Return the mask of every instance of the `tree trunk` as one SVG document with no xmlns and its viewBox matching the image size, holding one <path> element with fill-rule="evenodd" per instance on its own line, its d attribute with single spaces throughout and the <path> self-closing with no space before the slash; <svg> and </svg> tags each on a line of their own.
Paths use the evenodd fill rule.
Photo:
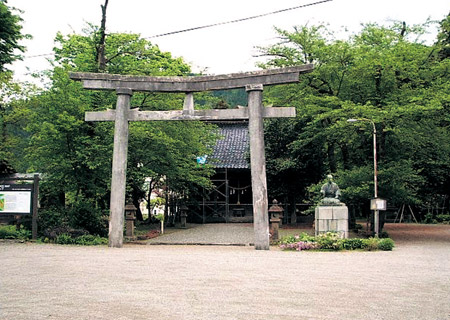
<svg viewBox="0 0 450 320">
<path fill-rule="evenodd" d="M 143 221 L 143 216 L 142 212 L 140 208 L 140 201 L 138 199 L 134 198 L 133 199 L 133 204 L 136 208 L 137 209 L 136 212 L 136 220 L 139 221 Z"/>
<path fill-rule="evenodd" d="M 102 17 L 100 30 L 100 39 L 97 48 L 97 56 L 98 68 L 99 72 L 104 72 L 106 69 L 105 47 L 106 29 L 106 13 L 108 2 L 110 0 L 105 0 L 105 4 L 101 5 L 102 13 Z"/>
<path fill-rule="evenodd" d="M 165 199 L 164 216 L 164 220 L 167 221 L 168 217 L 169 208 L 170 202 L 169 191 L 169 187 L 167 183 L 165 190 Z"/>
<path fill-rule="evenodd" d="M 147 196 L 147 205 L 148 215 L 147 222 L 150 223 L 151 221 L 151 216 L 152 214 L 151 209 L 152 211 L 151 202 L 151 195 L 153 188 L 152 183 L 153 183 L 152 179 L 149 184 L 149 186 Z"/>
<path fill-rule="evenodd" d="M 143 221 L 143 217 L 142 212 L 140 208 L 140 203 L 145 197 L 145 192 L 141 191 L 142 190 L 138 186 L 133 183 L 131 183 L 131 200 L 133 204 L 136 208 L 136 217 L 137 221 Z"/>
<path fill-rule="evenodd" d="M 297 221 L 296 202 L 296 196 L 297 195 L 293 194 L 288 198 L 286 198 L 286 204 L 290 204 L 285 208 L 287 209 L 285 214 L 290 214 L 291 218 L 290 220 L 291 224 L 292 224 L 296 225 L 298 221 Z"/>
</svg>

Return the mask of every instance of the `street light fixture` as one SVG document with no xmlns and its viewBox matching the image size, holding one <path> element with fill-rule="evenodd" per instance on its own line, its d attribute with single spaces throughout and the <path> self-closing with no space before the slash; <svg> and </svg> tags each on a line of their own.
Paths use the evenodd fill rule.
<svg viewBox="0 0 450 320">
<path fill-rule="evenodd" d="M 375 124 L 372 120 L 365 118 L 359 118 L 357 119 L 348 119 L 347 122 L 353 122 L 364 121 L 369 122 L 372 124 L 373 128 L 373 147 L 374 169 L 374 196 L 375 200 L 378 199 L 378 193 L 377 172 L 377 154 L 376 149 L 377 151 L 376 142 L 376 128 Z M 375 236 L 378 237 L 379 235 L 379 211 L 378 209 L 374 209 L 374 228 Z"/>
</svg>

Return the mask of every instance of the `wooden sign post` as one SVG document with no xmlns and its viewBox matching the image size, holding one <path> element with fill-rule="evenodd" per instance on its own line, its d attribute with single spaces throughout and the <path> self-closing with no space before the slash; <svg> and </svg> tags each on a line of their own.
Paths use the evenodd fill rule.
<svg viewBox="0 0 450 320">
<path fill-rule="evenodd" d="M 70 73 L 71 79 L 82 81 L 84 89 L 103 90 L 115 90 L 118 95 L 116 109 L 96 112 L 86 112 L 85 121 L 115 121 L 110 208 L 109 233 L 109 247 L 123 247 L 123 233 L 128 142 L 128 121 L 188 120 L 232 120 L 249 119 L 251 169 L 252 179 L 255 243 L 255 249 L 260 250 L 269 250 L 268 204 L 263 129 L 263 118 L 290 117 L 295 117 L 295 108 L 276 107 L 264 108 L 262 104 L 262 97 L 263 85 L 273 85 L 298 82 L 300 73 L 305 73 L 313 71 L 313 65 L 302 66 L 226 75 L 212 76 L 182 77 L 162 77 L 130 76 L 88 73 Z M 248 108 L 234 109 L 194 110 L 193 92 L 239 88 L 245 87 L 248 93 Z M 186 93 L 183 110 L 163 111 L 148 111 L 130 110 L 130 99 L 134 91 L 151 92 L 182 92 Z"/>
</svg>

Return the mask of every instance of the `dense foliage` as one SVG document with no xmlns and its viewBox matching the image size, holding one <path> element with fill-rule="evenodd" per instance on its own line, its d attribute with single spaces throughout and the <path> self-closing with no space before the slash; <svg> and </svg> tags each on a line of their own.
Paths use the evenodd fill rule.
<svg viewBox="0 0 450 320">
<path fill-rule="evenodd" d="M 315 201 L 326 173 L 333 173 L 342 189 L 342 200 L 359 211 L 369 207 L 367 202 L 374 194 L 373 185 L 372 121 L 377 129 L 379 181 L 379 196 L 388 200 L 390 206 L 408 204 L 424 212 L 431 208 L 447 206 L 450 195 L 450 90 L 450 60 L 447 55 L 449 30 L 447 17 L 441 24 L 441 31 L 435 45 L 426 45 L 420 41 L 427 25 L 410 27 L 400 23 L 388 27 L 371 24 L 365 25 L 361 32 L 344 40 L 336 39 L 325 26 L 311 26 L 295 27 L 293 31 L 277 29 L 281 39 L 280 43 L 260 50 L 270 58 L 262 67 L 283 67 L 312 63 L 316 66 L 314 72 L 301 76 L 301 84 L 276 87 L 267 92 L 266 99 L 268 104 L 296 106 L 297 118 L 289 121 L 277 120 L 268 122 L 266 129 L 267 161 L 270 191 L 273 196 L 290 202 Z M 350 123 L 346 121 L 353 118 L 367 120 Z"/>
<path fill-rule="evenodd" d="M 29 240 L 31 237 L 31 231 L 27 229 L 22 226 L 17 227 L 12 225 L 7 225 L 3 226 L 0 226 L 0 239 L 4 239 L 25 240 Z"/>
<path fill-rule="evenodd" d="M 8 145 L 8 132 L 7 127 L 10 122 L 8 115 L 10 110 L 10 106 L 4 102 L 11 96 L 15 95 L 20 89 L 17 84 L 12 83 L 12 72 L 8 71 L 6 65 L 10 64 L 22 58 L 19 52 L 24 52 L 25 48 L 19 44 L 20 40 L 31 37 L 22 33 L 21 16 L 15 12 L 22 13 L 18 10 L 7 6 L 6 1 L 0 1 L 0 173 L 9 173 L 14 172 L 14 168 L 10 164 L 12 150 Z"/>
<path fill-rule="evenodd" d="M 83 120 L 86 111 L 114 108 L 116 99 L 115 92 L 100 92 L 84 90 L 80 84 L 69 79 L 68 72 L 97 72 L 96 50 L 97 28 L 90 25 L 83 35 L 73 34 L 66 36 L 59 33 L 56 37 L 54 68 L 48 72 L 51 83 L 42 92 L 9 102 L 8 123 L 10 134 L 5 139 L 6 151 L 19 150 L 21 157 L 10 156 L 10 163 L 17 170 L 43 173 L 45 178 L 40 186 L 41 205 L 48 216 L 41 215 L 41 225 L 51 229 L 50 220 L 53 226 L 67 225 L 87 230 L 92 234 L 105 235 L 105 217 L 108 213 L 113 139 L 113 123 L 88 123 Z M 187 193 L 193 185 L 209 186 L 210 168 L 197 169 L 195 160 L 197 155 L 208 154 L 215 138 L 209 126 L 199 122 L 143 122 L 130 124 L 130 130 L 127 180 L 127 199 L 138 207 L 147 192 L 157 184 L 170 186 L 170 190 L 183 194 Z M 134 34 L 108 34 L 105 45 L 106 73 L 146 75 L 186 75 L 191 71 L 181 58 L 173 58 L 169 53 L 160 51 L 158 47 Z M 132 98 L 132 108 L 138 107 L 142 110 L 182 109 L 184 96 L 154 93 L 135 93 Z"/>
<path fill-rule="evenodd" d="M 29 36 L 22 33 L 22 24 L 21 26 L 22 19 L 19 15 L 14 12 L 19 10 L 14 8 L 8 7 L 6 3 L 0 0 L 0 72 L 5 71 L 5 65 L 10 64 L 16 60 L 20 59 L 21 57 L 16 51 L 24 52 L 24 47 L 19 44 L 20 40 L 29 37 Z"/>
<path fill-rule="evenodd" d="M 76 237 L 73 237 L 67 234 L 60 234 L 54 241 L 54 243 L 64 245 L 105 245 L 108 243 L 108 239 L 106 238 L 101 237 L 92 235 L 84 235 Z M 45 243 L 52 242 L 46 238 L 44 240 Z"/>
<path fill-rule="evenodd" d="M 368 200 L 373 196 L 372 120 L 377 129 L 379 176 L 379 195 L 394 206 L 409 205 L 425 214 L 433 208 L 449 207 L 450 191 L 450 54 L 450 19 L 448 15 L 440 24 L 440 30 L 434 45 L 427 45 L 420 40 L 428 25 L 410 26 L 400 23 L 388 27 L 375 24 L 366 24 L 362 31 L 345 39 L 337 39 L 325 26 L 298 26 L 291 31 L 277 29 L 281 39 L 280 43 L 260 50 L 270 59 L 262 67 L 282 67 L 314 63 L 315 71 L 302 76 L 299 84 L 265 88 L 265 104 L 297 107 L 297 118 L 289 120 L 283 119 L 266 121 L 267 166 L 270 196 L 289 203 L 315 202 L 325 174 L 333 173 L 342 190 L 343 200 L 357 212 L 368 211 Z M 115 93 L 83 90 L 81 84 L 68 79 L 68 72 L 104 72 L 114 74 L 181 76 L 191 74 L 190 67 L 180 58 L 175 58 L 136 34 L 109 33 L 105 36 L 99 28 L 89 25 L 83 34 L 56 35 L 53 67 L 40 77 L 51 80 L 43 90 L 11 82 L 11 73 L 0 73 L 0 171 L 42 172 L 45 178 L 41 186 L 41 227 L 46 230 L 56 226 L 65 226 L 104 236 L 108 211 L 113 133 L 113 123 L 89 123 L 84 121 L 84 112 L 114 108 L 116 98 Z M 207 167 L 197 168 L 195 162 L 196 156 L 210 153 L 216 139 L 210 126 L 199 122 L 155 122 L 149 123 L 131 123 L 130 131 L 127 180 L 127 198 L 137 206 L 152 189 L 160 186 L 185 196 L 196 186 L 209 186 L 212 169 Z M 0 72 L 5 65 L 19 58 L 12 50 L 24 50 L 17 42 L 26 36 L 21 34 L 20 17 L 0 1 Z M 134 93 L 131 107 L 147 110 L 182 109 L 184 95 L 153 93 Z M 245 90 L 195 95 L 202 108 L 227 108 L 235 104 L 245 104 Z M 444 212 L 434 210 L 429 218 L 431 222 Z M 101 68 L 98 62 L 99 45 L 104 51 Z M 371 120 L 348 123 L 350 118 Z"/>
</svg>

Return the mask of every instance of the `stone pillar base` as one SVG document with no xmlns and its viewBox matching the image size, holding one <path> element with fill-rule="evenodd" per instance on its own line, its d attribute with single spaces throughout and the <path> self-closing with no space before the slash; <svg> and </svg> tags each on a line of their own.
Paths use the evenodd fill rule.
<svg viewBox="0 0 450 320">
<path fill-rule="evenodd" d="M 349 234 L 348 221 L 348 206 L 318 206 L 315 210 L 315 236 L 328 232 L 336 232 L 341 234 L 342 238 L 348 238 Z"/>
</svg>

